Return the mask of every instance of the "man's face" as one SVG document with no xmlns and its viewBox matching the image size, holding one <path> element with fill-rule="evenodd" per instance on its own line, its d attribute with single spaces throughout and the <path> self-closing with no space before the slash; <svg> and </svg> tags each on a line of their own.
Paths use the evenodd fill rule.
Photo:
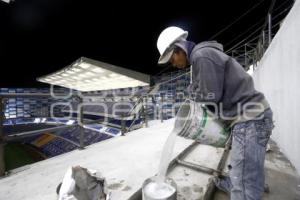
<svg viewBox="0 0 300 200">
<path fill-rule="evenodd" d="M 176 52 L 175 50 L 171 58 L 170 59 L 170 63 L 175 67 L 179 69 L 181 69 L 185 68 L 188 64 L 188 62 L 186 54 L 183 50 L 177 50 Z"/>
</svg>

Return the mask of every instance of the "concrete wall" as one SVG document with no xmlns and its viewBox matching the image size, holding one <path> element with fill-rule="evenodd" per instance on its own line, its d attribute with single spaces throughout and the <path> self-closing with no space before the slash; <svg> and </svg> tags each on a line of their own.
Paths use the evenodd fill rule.
<svg viewBox="0 0 300 200">
<path fill-rule="evenodd" d="M 277 142 L 281 149 L 294 165 L 300 175 L 300 1 L 296 1 L 292 9 L 286 18 L 261 61 L 257 69 L 253 74 L 256 87 L 258 90 L 264 92 L 274 112 L 274 117 L 276 126 L 273 133 L 272 138 Z"/>
</svg>

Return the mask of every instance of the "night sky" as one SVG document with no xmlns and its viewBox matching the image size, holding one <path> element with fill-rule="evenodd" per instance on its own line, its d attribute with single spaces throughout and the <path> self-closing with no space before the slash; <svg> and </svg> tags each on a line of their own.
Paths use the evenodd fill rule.
<svg viewBox="0 0 300 200">
<path fill-rule="evenodd" d="M 37 82 L 36 78 L 63 68 L 82 56 L 98 60 L 152 75 L 159 73 L 163 69 L 157 66 L 157 60 L 159 56 L 156 46 L 156 41 L 159 34 L 166 27 L 174 25 L 189 31 L 188 39 L 197 42 L 213 39 L 225 44 L 225 50 L 248 35 L 247 34 L 237 40 L 232 41 L 249 27 L 265 17 L 272 0 L 265 0 L 258 4 L 261 0 L 218 1 L 214 0 L 206 1 L 189 1 L 185 0 L 179 1 L 140 1 L 136 3 L 128 1 L 72 0 L 16 0 L 10 5 L 0 1 L 0 56 L 1 60 L 0 87 L 47 87 L 47 85 Z M 256 5 L 258 6 L 253 11 L 243 17 L 218 36 L 212 37 L 218 32 Z M 276 1 L 277 5 L 283 4 L 286 0 Z"/>
</svg>

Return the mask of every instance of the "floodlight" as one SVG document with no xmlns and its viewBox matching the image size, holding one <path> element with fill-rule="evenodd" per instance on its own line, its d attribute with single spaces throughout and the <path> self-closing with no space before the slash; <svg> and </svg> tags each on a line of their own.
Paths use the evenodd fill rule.
<svg viewBox="0 0 300 200">
<path fill-rule="evenodd" d="M 6 3 L 9 3 L 13 0 L 1 0 Z"/>
</svg>

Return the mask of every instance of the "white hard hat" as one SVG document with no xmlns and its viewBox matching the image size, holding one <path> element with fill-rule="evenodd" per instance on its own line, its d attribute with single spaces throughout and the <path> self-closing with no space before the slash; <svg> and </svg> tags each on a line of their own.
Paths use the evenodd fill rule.
<svg viewBox="0 0 300 200">
<path fill-rule="evenodd" d="M 160 57 L 158 61 L 159 64 L 162 64 L 168 62 L 171 57 L 173 53 L 173 49 L 170 49 L 171 45 L 175 42 L 181 40 L 186 39 L 188 35 L 188 32 L 178 27 L 172 26 L 163 30 L 159 36 L 157 42 L 157 47 L 159 51 L 160 55 Z"/>
</svg>

